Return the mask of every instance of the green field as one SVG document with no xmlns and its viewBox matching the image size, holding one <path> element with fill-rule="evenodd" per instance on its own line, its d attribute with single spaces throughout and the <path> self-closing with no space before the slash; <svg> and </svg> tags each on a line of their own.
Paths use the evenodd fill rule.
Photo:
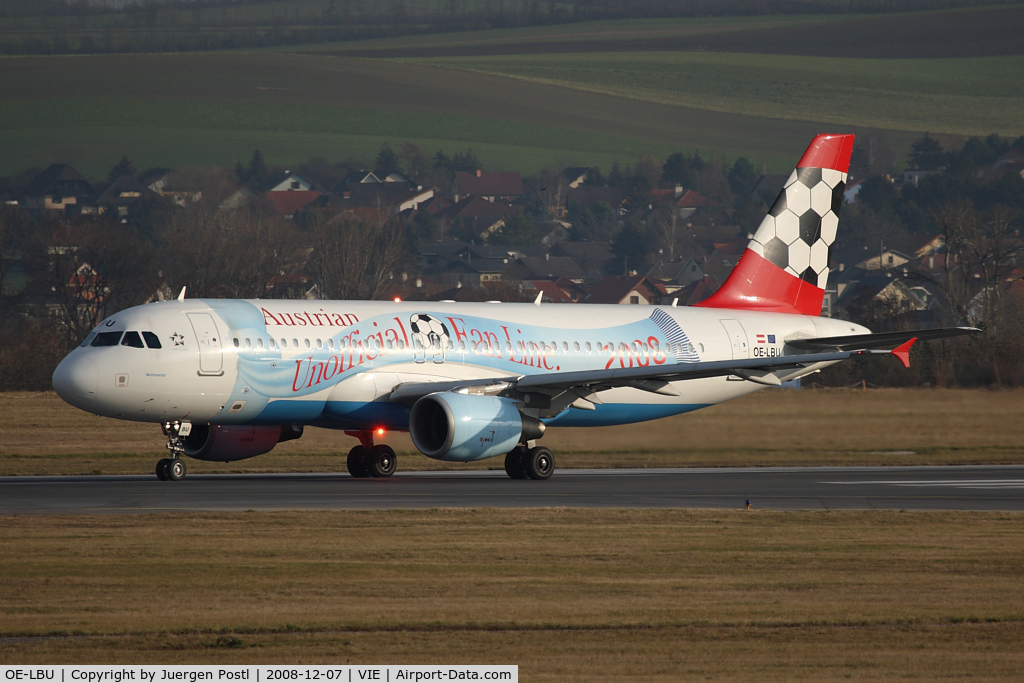
<svg viewBox="0 0 1024 683">
<path fill-rule="evenodd" d="M 1020 112 L 1024 105 L 1024 56 L 925 60 L 861 59 L 690 52 L 606 53 L 417 59 L 415 63 L 499 75 L 521 80 L 675 106 L 767 118 L 823 122 L 846 129 L 867 128 L 983 136 L 992 133 L 1014 137 L 1024 133 Z"/>
<path fill-rule="evenodd" d="M 1015 26 L 1024 11 L 1015 7 L 879 17 L 757 17 L 613 21 L 230 52 L 0 58 L 0 175 L 64 160 L 90 176 L 100 176 L 125 153 L 138 166 L 232 166 L 259 148 L 271 164 L 291 165 L 317 155 L 369 164 L 382 142 L 414 141 L 429 154 L 440 148 L 450 153 L 472 147 L 487 168 L 533 172 L 551 166 L 628 164 L 642 155 L 698 150 L 706 157 L 747 157 L 759 168 L 784 172 L 816 132 L 839 130 L 872 135 L 901 157 L 914 139 L 927 130 L 953 145 L 965 135 L 1024 135 L 1019 112 L 1024 101 L 1024 50 L 993 40 L 1001 56 L 977 56 L 987 43 L 964 32 L 956 41 L 915 34 L 906 43 L 929 54 L 957 55 L 941 59 L 854 58 L 843 44 L 828 52 L 829 33 L 849 28 L 848 42 L 879 40 L 879 25 L 896 34 L 930 21 L 945 31 L 974 22 Z M 821 32 L 818 44 L 799 40 L 806 31 Z M 786 44 L 814 56 L 779 54 Z M 720 41 L 713 52 L 700 52 L 703 42 Z"/>
</svg>

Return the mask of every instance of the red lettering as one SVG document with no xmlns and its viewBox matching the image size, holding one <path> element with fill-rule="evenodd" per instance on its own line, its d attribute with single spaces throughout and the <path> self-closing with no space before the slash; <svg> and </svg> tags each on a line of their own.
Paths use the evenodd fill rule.
<svg viewBox="0 0 1024 683">
<path fill-rule="evenodd" d="M 310 367 L 309 380 L 307 386 L 307 388 L 320 383 L 323 379 L 325 367 L 323 362 L 314 363 L 310 362 Z"/>
<path fill-rule="evenodd" d="M 653 352 L 652 356 L 656 365 L 660 365 L 665 363 L 667 359 L 667 353 L 661 349 L 659 341 L 656 337 L 652 336 L 648 338 L 648 344 Z"/>
<path fill-rule="evenodd" d="M 609 351 L 610 357 L 604 369 L 606 370 L 609 369 L 616 358 L 617 357 L 614 346 L 610 344 L 606 345 L 602 344 L 599 344 L 600 348 L 598 349 L 601 351 Z"/>
<path fill-rule="evenodd" d="M 634 350 L 638 365 L 642 367 L 647 367 L 650 363 L 650 359 L 647 353 L 643 349 L 643 342 L 637 338 L 634 343 Z"/>
<path fill-rule="evenodd" d="M 398 324 L 402 332 L 403 337 L 406 347 L 410 346 L 409 345 L 409 340 L 403 324 L 400 318 L 396 317 L 394 319 Z"/>
<path fill-rule="evenodd" d="M 467 339 L 464 328 L 465 324 L 463 319 L 459 318 L 458 319 L 450 317 L 446 319 L 448 319 L 452 326 L 454 332 L 456 336 L 456 341 L 462 341 Z M 456 319 L 463 324 L 463 329 L 459 329 L 458 324 L 456 323 Z"/>
<path fill-rule="evenodd" d="M 264 317 L 264 321 L 265 325 L 270 325 L 272 320 L 274 325 L 279 325 L 281 324 L 274 315 L 265 309 L 265 308 L 260 307 Z"/>
<path fill-rule="evenodd" d="M 299 377 L 301 368 L 304 361 L 303 359 L 298 359 L 300 360 L 296 360 L 296 372 L 295 377 L 293 381 L 293 392 L 298 392 L 301 386 L 305 381 L 306 377 L 304 376 L 302 382 L 299 381 Z M 312 357 L 308 357 L 307 361 L 310 362 L 312 361 Z"/>
</svg>

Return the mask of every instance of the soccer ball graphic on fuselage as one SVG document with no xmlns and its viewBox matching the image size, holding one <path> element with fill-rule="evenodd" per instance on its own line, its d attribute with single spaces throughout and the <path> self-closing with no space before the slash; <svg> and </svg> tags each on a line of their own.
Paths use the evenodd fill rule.
<svg viewBox="0 0 1024 683">
<path fill-rule="evenodd" d="M 512 478 L 546 479 L 554 470 L 554 454 L 536 443 L 548 428 L 612 425 L 639 422 L 691 411 L 798 378 L 860 353 L 894 353 L 905 362 L 913 339 L 961 334 L 959 329 L 874 335 L 859 324 L 819 317 L 854 136 L 822 134 L 813 140 L 721 290 L 695 307 L 437 302 L 208 300 L 183 298 L 130 308 L 106 319 L 55 369 L 53 387 L 69 404 L 98 415 L 161 424 L 170 454 L 156 465 L 160 479 L 180 480 L 187 471 L 182 456 L 215 461 L 239 460 L 268 452 L 279 442 L 300 437 L 305 424 L 340 430 L 360 441 L 348 454 L 347 468 L 354 477 L 386 477 L 396 470 L 395 452 L 387 445 L 373 442 L 378 430 L 408 431 L 418 451 L 434 459 L 465 462 L 505 455 L 505 469 Z"/>
</svg>

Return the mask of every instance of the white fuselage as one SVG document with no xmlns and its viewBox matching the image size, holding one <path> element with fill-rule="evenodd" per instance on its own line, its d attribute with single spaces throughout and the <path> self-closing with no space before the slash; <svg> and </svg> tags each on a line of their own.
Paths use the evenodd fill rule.
<svg viewBox="0 0 1024 683">
<path fill-rule="evenodd" d="M 785 339 L 867 333 L 862 326 L 839 320 L 809 316 L 704 308 L 646 306 L 346 301 L 192 300 L 167 301 L 130 308 L 107 319 L 61 363 L 54 375 L 54 387 L 67 402 L 92 413 L 133 421 L 269 425 L 302 424 L 349 430 L 408 430 L 409 407 L 387 399 L 397 385 L 589 370 L 790 355 Z M 594 410 L 569 409 L 543 420 L 550 425 L 593 426 L 637 422 L 685 412 L 748 394 L 764 386 L 735 377 L 716 377 L 672 383 L 679 396 L 618 387 L 602 392 Z M 814 367 L 791 371 L 783 380 L 814 372 Z"/>
</svg>

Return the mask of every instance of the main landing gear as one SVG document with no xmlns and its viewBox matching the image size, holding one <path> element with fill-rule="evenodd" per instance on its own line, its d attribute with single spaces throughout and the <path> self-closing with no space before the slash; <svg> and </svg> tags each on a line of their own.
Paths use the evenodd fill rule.
<svg viewBox="0 0 1024 683">
<path fill-rule="evenodd" d="M 359 438 L 361 443 L 350 450 L 347 459 L 347 468 L 351 476 L 357 478 L 381 478 L 390 477 L 397 470 L 397 457 L 394 450 L 389 446 L 383 444 L 373 445 L 372 432 L 361 432 L 346 432 L 346 434 Z"/>
<path fill-rule="evenodd" d="M 553 473 L 555 469 L 553 452 L 544 447 L 530 447 L 523 445 L 519 445 L 505 456 L 505 470 L 509 477 L 516 479 L 528 479 L 541 480 L 548 479 Z"/>
<path fill-rule="evenodd" d="M 181 456 L 184 452 L 184 438 L 190 433 L 191 423 L 169 422 L 161 425 L 162 431 L 169 438 L 166 446 L 172 457 L 159 460 L 156 466 L 156 475 L 160 481 L 179 481 L 185 478 L 188 470 Z"/>
</svg>

